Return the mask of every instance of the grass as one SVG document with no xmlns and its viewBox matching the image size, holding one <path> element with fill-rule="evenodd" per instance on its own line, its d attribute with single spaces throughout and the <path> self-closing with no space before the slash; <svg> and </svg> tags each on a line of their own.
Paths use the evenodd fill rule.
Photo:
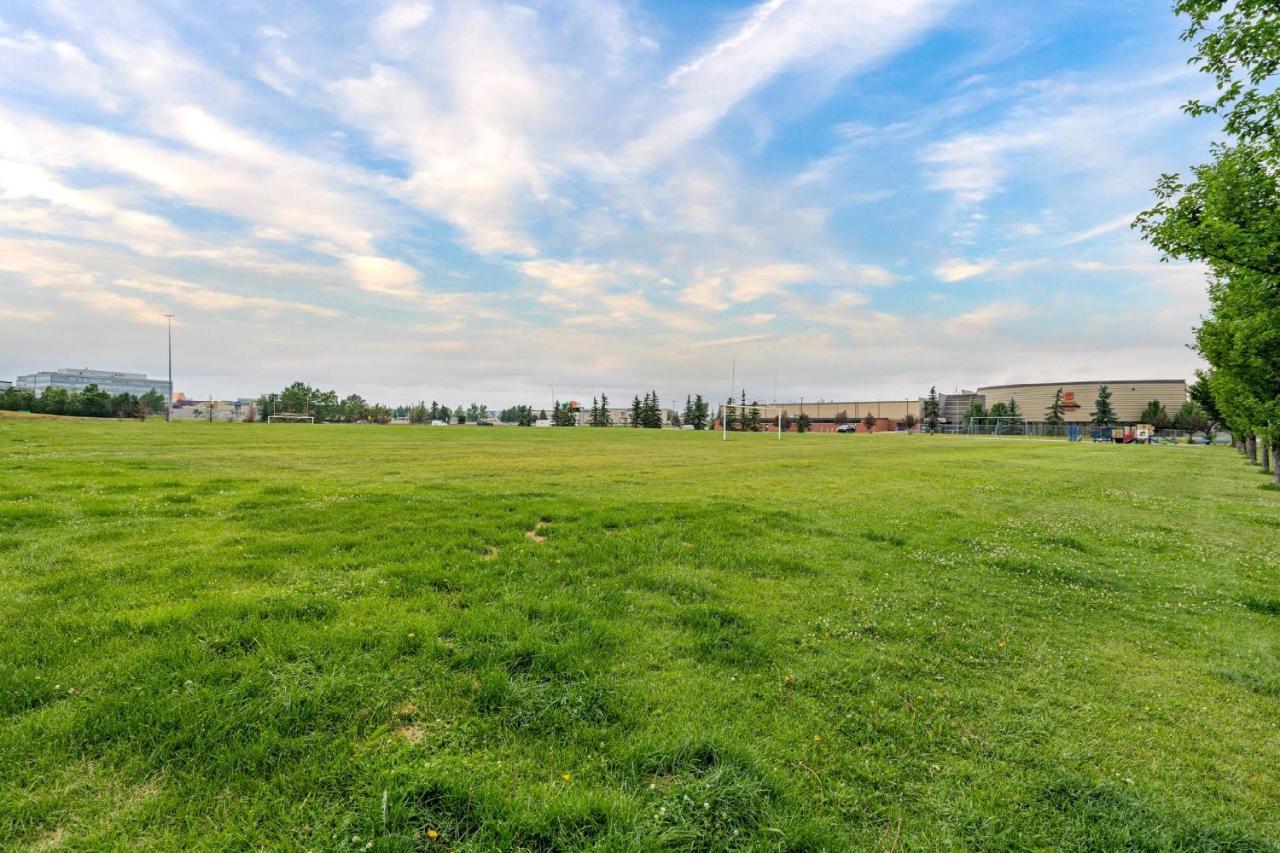
<svg viewBox="0 0 1280 853">
<path fill-rule="evenodd" d="M 1262 477 L 1228 448 L 1115 446 L 895 436 L 719 436 L 678 432 L 123 423 L 0 419 L 0 843 L 9 848 L 584 849 L 1129 849 L 1278 850 L 1280 841 L 1280 495 L 1256 488 Z"/>
</svg>

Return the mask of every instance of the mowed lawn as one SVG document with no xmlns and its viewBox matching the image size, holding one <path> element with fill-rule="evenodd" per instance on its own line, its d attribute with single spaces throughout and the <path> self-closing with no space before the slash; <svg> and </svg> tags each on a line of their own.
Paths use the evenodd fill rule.
<svg viewBox="0 0 1280 853">
<path fill-rule="evenodd" d="M 1280 493 L 1230 448 L 1121 446 L 888 435 L 730 436 L 671 431 L 123 423 L 0 418 L 0 844 L 7 848 L 538 849 L 1276 849 L 1280 842 Z"/>
</svg>

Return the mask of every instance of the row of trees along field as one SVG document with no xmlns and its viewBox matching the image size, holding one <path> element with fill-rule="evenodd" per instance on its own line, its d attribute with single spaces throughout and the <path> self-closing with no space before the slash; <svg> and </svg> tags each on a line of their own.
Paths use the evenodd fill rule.
<svg viewBox="0 0 1280 853">
<path fill-rule="evenodd" d="M 1211 367 L 1202 377 L 1212 399 L 1196 401 L 1231 432 L 1238 448 L 1265 470 L 1275 469 L 1275 483 L 1280 486 L 1280 467 L 1272 459 L 1280 449 L 1280 181 L 1280 91 L 1275 84 L 1280 73 L 1280 5 L 1273 0 L 1180 0 L 1173 9 L 1189 21 L 1182 38 L 1195 46 L 1192 64 L 1215 79 L 1217 95 L 1209 101 L 1191 100 L 1183 109 L 1192 116 L 1217 115 L 1223 120 L 1223 141 L 1213 144 L 1210 161 L 1194 168 L 1189 177 L 1165 173 L 1155 185 L 1156 205 L 1138 216 L 1134 225 L 1168 259 L 1199 261 L 1208 267 L 1210 312 L 1195 330 L 1195 348 Z"/>
<path fill-rule="evenodd" d="M 364 422 L 389 423 L 392 417 L 392 410 L 380 404 L 371 404 L 358 394 L 352 394 L 340 399 L 335 391 L 316 388 L 298 380 L 279 393 L 265 394 L 259 397 L 255 408 L 258 419 L 265 423 L 274 414 L 295 414 L 311 416 L 318 422 Z"/>
<path fill-rule="evenodd" d="M 150 415 L 166 413 L 165 397 L 153 389 L 140 396 L 124 393 L 112 396 L 94 383 L 79 391 L 48 386 L 39 394 L 28 388 L 10 387 L 0 394 L 0 410 L 19 411 L 56 415 L 109 418 L 145 418 Z"/>
</svg>

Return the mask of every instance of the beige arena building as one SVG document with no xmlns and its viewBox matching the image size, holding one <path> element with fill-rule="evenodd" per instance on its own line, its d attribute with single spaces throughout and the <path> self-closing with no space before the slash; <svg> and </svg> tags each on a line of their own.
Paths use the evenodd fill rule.
<svg viewBox="0 0 1280 853">
<path fill-rule="evenodd" d="M 1112 407 L 1119 423 L 1136 423 L 1151 400 L 1159 400 L 1170 416 L 1174 415 L 1188 399 L 1187 382 L 1179 380 L 1127 380 L 1032 383 L 979 387 L 975 396 L 984 398 L 984 405 L 988 410 L 994 403 L 1015 401 L 1023 417 L 1029 422 L 1043 421 L 1060 388 L 1063 392 L 1064 419 L 1069 423 L 1088 423 L 1091 419 L 1100 387 L 1104 385 L 1110 389 Z"/>
</svg>

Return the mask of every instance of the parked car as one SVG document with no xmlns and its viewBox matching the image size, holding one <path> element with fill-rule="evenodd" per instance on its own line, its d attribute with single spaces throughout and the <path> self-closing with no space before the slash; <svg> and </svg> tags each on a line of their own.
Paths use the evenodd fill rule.
<svg viewBox="0 0 1280 853">
<path fill-rule="evenodd" d="M 835 432 L 840 433 L 851 433 L 856 431 L 857 425 L 858 424 L 848 423 L 837 425 Z"/>
</svg>

